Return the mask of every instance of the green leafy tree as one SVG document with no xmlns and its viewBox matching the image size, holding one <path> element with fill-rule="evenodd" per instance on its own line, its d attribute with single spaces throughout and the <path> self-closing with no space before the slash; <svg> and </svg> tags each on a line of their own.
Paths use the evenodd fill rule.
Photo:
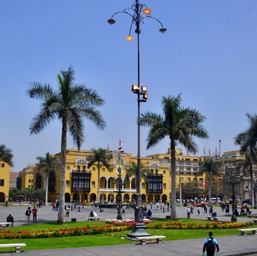
<svg viewBox="0 0 257 256">
<path fill-rule="evenodd" d="M 194 199 L 195 197 L 199 197 L 199 193 L 200 189 L 199 186 L 199 182 L 194 180 L 192 180 L 182 184 L 183 192 L 184 199 L 185 198 L 189 198 Z"/>
<path fill-rule="evenodd" d="M 253 172 L 253 165 L 257 163 L 256 159 L 257 153 L 257 115 L 252 115 L 248 113 L 247 112 L 246 116 L 248 119 L 249 123 L 249 127 L 244 131 L 238 134 L 234 139 L 234 141 L 235 145 L 239 145 L 240 147 L 240 151 L 245 155 L 244 168 L 245 170 L 248 169 L 250 177 L 251 190 L 251 194 L 252 202 L 254 197 Z"/>
<path fill-rule="evenodd" d="M 44 176 L 45 194 L 45 202 L 47 205 L 48 201 L 48 191 L 49 173 L 51 171 L 55 171 L 56 168 L 60 166 L 60 165 L 56 159 L 48 152 L 49 153 L 46 153 L 45 157 L 38 156 L 37 159 L 39 161 L 38 166 L 39 170 L 43 172 Z"/>
<path fill-rule="evenodd" d="M 215 161 L 211 158 L 206 158 L 202 164 L 200 165 L 200 169 L 198 173 L 197 172 L 197 176 L 201 175 L 205 173 L 207 178 L 208 190 L 208 195 L 209 201 L 210 203 L 212 192 L 212 181 L 213 177 L 222 175 L 222 167 L 221 162 L 217 162 Z"/>
<path fill-rule="evenodd" d="M 22 188 L 20 191 L 20 197 L 21 195 L 24 199 L 24 201 L 30 200 L 29 201 L 33 200 L 33 193 L 34 189 L 32 188 Z"/>
<path fill-rule="evenodd" d="M 92 151 L 92 155 L 89 158 L 88 168 L 89 168 L 94 164 L 96 163 L 97 164 L 98 176 L 98 192 L 97 199 L 98 197 L 98 202 L 100 202 L 100 168 L 101 166 L 105 166 L 108 170 L 110 170 L 110 166 L 109 162 L 110 158 L 110 155 L 107 150 L 103 149 L 104 148 L 94 149 L 93 147 Z"/>
<path fill-rule="evenodd" d="M 43 200 L 44 197 L 46 192 L 44 188 L 43 190 L 42 188 L 40 189 L 33 189 L 32 195 L 33 197 L 33 201 L 36 202 L 36 200 Z"/>
<path fill-rule="evenodd" d="M 16 201 L 19 197 L 20 193 L 18 189 L 16 188 L 10 188 L 9 193 L 9 199 Z"/>
<path fill-rule="evenodd" d="M 2 161 L 8 164 L 12 167 L 13 165 L 13 160 L 12 162 L 13 156 L 12 151 L 5 146 L 6 145 L 0 144 L 0 161 Z"/>
<path fill-rule="evenodd" d="M 60 120 L 62 124 L 61 133 L 61 148 L 60 171 L 60 199 L 59 197 L 60 208 L 58 214 L 58 218 L 57 222 L 61 224 L 65 221 L 64 215 L 65 191 L 65 171 L 66 161 L 67 139 L 67 132 L 69 131 L 75 144 L 79 149 L 84 141 L 84 129 L 83 118 L 86 118 L 93 122 L 99 129 L 104 129 L 105 123 L 102 116 L 96 107 L 104 105 L 104 100 L 100 97 L 96 91 L 88 88 L 84 85 L 78 85 L 74 84 L 74 72 L 71 67 L 66 71 L 61 71 L 58 75 L 58 88 L 55 92 L 49 84 L 43 84 L 36 82 L 32 83 L 31 87 L 28 89 L 27 93 L 29 97 L 42 100 L 42 107 L 38 115 L 35 116 L 30 126 L 30 130 L 31 134 L 37 134 L 43 130 L 52 120 L 56 118 Z"/>
<path fill-rule="evenodd" d="M 171 219 L 177 219 L 176 208 L 176 158 L 175 147 L 176 143 L 180 143 L 186 148 L 188 152 L 197 153 L 197 146 L 193 140 L 193 136 L 201 138 L 207 138 L 208 134 L 204 127 L 203 128 L 202 123 L 206 118 L 195 109 L 185 108 L 181 106 L 181 93 L 176 97 L 172 97 L 170 96 L 162 98 L 163 116 L 154 113 L 148 112 L 142 115 L 140 120 L 140 124 L 144 126 L 150 126 L 150 130 L 148 134 L 147 141 L 147 149 L 148 149 L 157 144 L 166 137 L 168 137 L 170 141 L 171 174 L 172 181 L 171 192 Z"/>
</svg>

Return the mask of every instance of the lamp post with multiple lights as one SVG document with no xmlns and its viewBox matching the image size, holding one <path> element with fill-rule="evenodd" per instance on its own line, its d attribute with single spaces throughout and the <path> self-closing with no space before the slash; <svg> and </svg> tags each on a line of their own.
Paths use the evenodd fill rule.
<svg viewBox="0 0 257 256">
<path fill-rule="evenodd" d="M 108 24 L 112 25 L 115 23 L 114 16 L 121 13 L 130 16 L 132 20 L 130 25 L 129 34 L 126 38 L 128 41 L 132 41 L 133 37 L 131 34 L 131 30 L 134 25 L 135 27 L 135 32 L 137 36 L 137 84 L 132 85 L 132 89 L 133 93 L 137 94 L 137 103 L 138 108 L 137 115 L 137 162 L 136 185 L 136 196 L 135 219 L 135 223 L 134 227 L 132 231 L 128 236 L 129 239 L 136 239 L 136 237 L 149 235 L 145 230 L 145 226 L 143 222 L 143 216 L 142 197 L 140 191 L 140 164 L 141 160 L 140 149 L 140 102 L 146 102 L 148 97 L 147 90 L 146 86 L 141 86 L 140 81 L 140 41 L 141 25 L 144 19 L 149 18 L 153 19 L 158 22 L 161 27 L 159 31 L 163 33 L 167 30 L 162 24 L 159 20 L 151 16 L 151 9 L 144 4 L 139 3 L 139 0 L 135 0 L 134 4 L 130 7 L 122 11 L 114 13 L 110 19 L 108 19 Z"/>
<path fill-rule="evenodd" d="M 225 178 L 224 182 L 232 186 L 232 214 L 231 221 L 236 222 L 237 220 L 236 214 L 237 208 L 235 193 L 235 186 L 240 183 L 240 174 L 238 170 L 233 169 L 225 172 Z"/>
</svg>

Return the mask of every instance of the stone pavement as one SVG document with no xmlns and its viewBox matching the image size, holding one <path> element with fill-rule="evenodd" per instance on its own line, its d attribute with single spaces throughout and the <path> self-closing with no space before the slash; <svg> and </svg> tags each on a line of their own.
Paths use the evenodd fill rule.
<svg viewBox="0 0 257 256">
<path fill-rule="evenodd" d="M 61 256 L 68 255 L 81 256 L 79 255 L 102 256 L 106 256 L 107 254 L 111 256 L 121 255 L 126 256 L 154 256 L 158 255 L 165 256 L 192 256 L 201 255 L 204 239 L 199 239 L 182 240 L 170 241 L 164 241 L 160 244 L 152 243 L 154 244 L 138 245 L 134 244 L 113 246 L 83 247 L 83 245 L 79 248 L 48 250 L 27 251 L 25 247 L 21 255 L 32 255 L 30 256 L 50 255 Z M 240 255 L 247 255 L 251 254 L 257 256 L 257 250 L 256 235 L 249 235 L 243 236 L 237 235 L 239 236 L 217 237 L 220 247 L 220 252 L 217 254 L 221 256 Z M 22 206 L 7 206 L 9 207 L 0 206 L 0 220 L 1 222 L 6 220 L 6 216 L 10 213 L 14 216 L 15 221 L 15 225 L 26 225 L 25 216 L 26 205 Z M 52 211 L 51 207 L 39 208 L 38 222 L 57 221 L 57 211 Z M 75 218 L 79 221 L 84 221 L 93 207 L 87 207 L 79 212 L 76 209 L 71 212 L 70 217 L 66 220 L 70 222 L 70 218 Z M 98 216 L 104 219 L 114 219 L 117 215 L 117 211 L 114 209 L 106 209 L 101 213 L 96 209 Z M 177 207 L 177 213 L 178 217 L 186 217 L 186 207 Z M 153 217 L 165 217 L 169 213 L 153 209 Z M 220 208 L 215 208 L 221 220 L 230 220 L 230 217 L 224 215 Z M 206 219 L 206 215 L 203 214 L 199 216 L 196 213 L 190 216 L 193 219 Z M 126 209 L 126 218 L 133 218 L 133 209 Z M 14 255 L 17 253 L 0 253 L 0 256 Z M 240 218 L 240 221 L 248 221 L 251 219 L 245 218 Z M 203 230 L 208 236 L 208 230 Z M 257 209 L 253 212 L 257 214 Z"/>
</svg>

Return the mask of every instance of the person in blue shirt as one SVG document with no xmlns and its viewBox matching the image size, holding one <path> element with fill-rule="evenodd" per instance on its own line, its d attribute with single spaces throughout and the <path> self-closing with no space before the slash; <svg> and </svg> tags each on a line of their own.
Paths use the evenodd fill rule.
<svg viewBox="0 0 257 256">
<path fill-rule="evenodd" d="M 217 217 L 217 213 L 214 211 L 213 210 L 212 215 L 213 219 L 215 217 Z"/>
<path fill-rule="evenodd" d="M 214 256 L 215 252 L 215 251 L 219 252 L 219 246 L 217 241 L 214 237 L 213 239 L 213 233 L 211 232 L 209 232 L 209 237 L 207 238 L 206 239 L 204 243 L 203 250 L 203 256 L 206 250 L 207 254 L 207 256 Z"/>
</svg>

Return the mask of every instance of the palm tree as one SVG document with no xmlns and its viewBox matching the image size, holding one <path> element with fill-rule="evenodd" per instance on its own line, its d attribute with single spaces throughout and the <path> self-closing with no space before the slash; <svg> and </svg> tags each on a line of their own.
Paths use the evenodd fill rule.
<svg viewBox="0 0 257 256">
<path fill-rule="evenodd" d="M 253 186 L 254 188 L 253 181 L 253 166 L 257 161 L 256 162 L 257 146 L 257 115 L 252 115 L 248 113 L 246 115 L 248 119 L 249 123 L 249 127 L 244 131 L 238 134 L 234 139 L 235 145 L 239 145 L 240 147 L 240 151 L 245 155 L 244 168 L 249 170 L 251 189 L 252 189 L 251 193 L 251 197 L 253 201 L 254 195 L 254 191 Z"/>
<path fill-rule="evenodd" d="M 177 219 L 176 210 L 176 158 L 175 147 L 176 143 L 180 143 L 190 152 L 197 153 L 197 146 L 193 140 L 193 136 L 201 138 L 207 138 L 208 134 L 204 127 L 203 128 L 202 123 L 206 118 L 197 111 L 198 110 L 187 108 L 183 108 L 181 105 L 181 93 L 176 97 L 172 97 L 170 96 L 162 98 L 163 118 L 161 115 L 149 112 L 143 113 L 139 123 L 144 126 L 150 126 L 150 130 L 147 139 L 147 149 L 155 145 L 167 136 L 169 137 L 170 141 L 171 174 L 172 181 L 171 192 L 171 219 Z"/>
<path fill-rule="evenodd" d="M 88 168 L 90 168 L 93 164 L 97 163 L 98 177 L 98 192 L 97 199 L 98 197 L 98 202 L 100 202 L 100 168 L 102 165 L 106 167 L 109 171 L 110 169 L 110 163 L 109 165 L 110 156 L 108 153 L 108 151 L 102 148 L 96 149 L 93 148 L 92 150 L 92 154 L 89 158 Z"/>
<path fill-rule="evenodd" d="M 74 84 L 74 72 L 71 66 L 67 71 L 62 71 L 58 76 L 58 90 L 54 91 L 50 85 L 36 82 L 32 83 L 31 88 L 28 89 L 27 93 L 29 97 L 43 100 L 41 109 L 38 115 L 35 116 L 30 126 L 30 134 L 37 134 L 45 128 L 47 124 L 55 118 L 59 119 L 62 123 L 61 142 L 60 176 L 60 195 L 59 202 L 60 208 L 58 214 L 58 218 L 57 222 L 61 224 L 65 222 L 64 214 L 65 192 L 65 172 L 66 160 L 67 138 L 67 132 L 69 131 L 75 144 L 80 149 L 81 146 L 84 140 L 84 129 L 83 118 L 86 117 L 95 124 L 98 128 L 102 129 L 106 126 L 102 116 L 96 107 L 104 105 L 104 100 L 99 96 L 97 92 L 83 85 L 78 85 Z"/>
<path fill-rule="evenodd" d="M 12 167 L 13 165 L 12 159 L 13 157 L 12 151 L 5 146 L 6 145 L 0 144 L 0 161 L 2 161 L 8 164 Z"/>
<path fill-rule="evenodd" d="M 222 174 L 222 169 L 221 162 L 217 162 L 215 161 L 211 158 L 206 158 L 202 164 L 200 165 L 200 169 L 198 173 L 197 172 L 197 176 L 201 175 L 204 173 L 206 174 L 207 178 L 208 189 L 208 193 L 209 203 L 211 200 L 212 180 L 214 176 L 221 176 Z"/>
<path fill-rule="evenodd" d="M 46 153 L 45 157 L 38 156 L 37 159 L 39 161 L 38 166 L 41 172 L 41 169 L 44 173 L 44 177 L 45 193 L 45 202 L 47 205 L 48 201 L 48 186 L 49 176 L 49 172 L 53 170 L 53 171 L 58 167 L 60 166 L 56 159 L 48 152 L 49 153 Z"/>
<path fill-rule="evenodd" d="M 251 155 L 249 151 L 245 151 L 247 152 L 244 152 L 244 157 L 245 157 L 241 166 L 242 166 L 244 173 L 248 172 L 248 174 L 250 177 L 250 183 L 251 193 L 251 197 L 252 205 L 254 202 L 254 197 L 255 199 L 254 192 L 254 187 L 253 170 L 254 170 L 253 167 L 257 162 L 257 156 L 255 155 Z"/>
<path fill-rule="evenodd" d="M 125 178 L 128 179 L 132 176 L 136 176 L 138 168 L 138 166 L 135 162 L 131 162 L 130 165 L 131 166 L 127 169 L 126 170 Z M 144 168 L 141 162 L 140 165 L 140 177 L 142 177 L 145 181 L 146 182 L 148 181 L 147 174 L 150 171 L 147 169 L 142 169 Z M 137 187 L 136 183 L 135 186 L 136 187 Z M 136 180 L 137 182 L 137 179 Z"/>
</svg>

